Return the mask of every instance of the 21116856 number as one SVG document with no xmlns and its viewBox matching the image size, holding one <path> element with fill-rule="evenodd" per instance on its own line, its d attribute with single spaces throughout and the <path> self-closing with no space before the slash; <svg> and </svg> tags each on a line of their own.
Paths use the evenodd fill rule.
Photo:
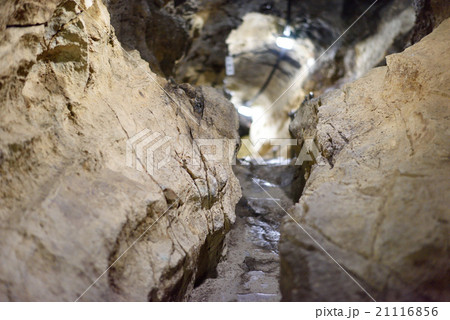
<svg viewBox="0 0 450 320">
<path fill-rule="evenodd" d="M 398 307 L 400 308 L 394 307 L 384 307 L 386 308 L 377 307 L 377 311 L 376 316 L 385 316 L 383 317 L 395 316 L 393 317 L 399 316 L 403 317 L 410 316 L 410 317 L 415 316 L 421 317 L 422 316 L 426 317 L 429 316 L 438 316 L 438 308 L 436 307 L 430 308 L 432 307 Z"/>
</svg>

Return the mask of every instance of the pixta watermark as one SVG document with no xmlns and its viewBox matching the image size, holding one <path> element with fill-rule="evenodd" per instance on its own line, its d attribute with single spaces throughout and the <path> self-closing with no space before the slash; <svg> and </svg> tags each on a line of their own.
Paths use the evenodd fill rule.
<svg viewBox="0 0 450 320">
<path fill-rule="evenodd" d="M 174 137 L 171 137 L 159 132 L 152 132 L 149 128 L 141 131 L 126 141 L 126 165 L 139 171 L 146 171 L 151 174 L 163 168 L 173 159 L 176 152 L 176 146 L 181 142 Z M 233 139 L 194 139 L 190 141 L 190 146 L 189 150 L 183 149 L 184 158 L 185 163 L 194 166 L 200 166 L 202 161 L 225 163 L 232 165 L 236 165 L 236 141 Z M 248 139 L 241 139 L 242 146 L 247 149 L 249 154 L 245 159 L 252 161 L 258 165 L 267 165 L 265 158 L 256 150 L 260 150 L 263 145 L 268 144 L 277 150 L 277 156 L 282 159 L 288 159 L 289 148 L 298 146 L 298 139 L 265 139 L 263 138 L 253 143 Z M 305 162 L 316 162 L 320 156 L 320 152 L 313 138 L 311 138 L 303 141 L 299 154 L 291 164 L 300 166 Z"/>
</svg>

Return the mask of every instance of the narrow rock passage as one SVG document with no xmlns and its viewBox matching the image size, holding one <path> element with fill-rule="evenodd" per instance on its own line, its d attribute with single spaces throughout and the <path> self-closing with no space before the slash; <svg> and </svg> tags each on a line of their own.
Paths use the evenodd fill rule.
<svg viewBox="0 0 450 320">
<path fill-rule="evenodd" d="M 243 196 L 236 208 L 236 221 L 227 238 L 227 249 L 224 260 L 217 266 L 217 277 L 207 279 L 191 293 L 189 301 L 281 301 L 279 286 L 279 262 L 278 247 L 280 222 L 285 213 L 261 188 L 262 186 L 283 208 L 288 209 L 297 200 L 299 179 L 296 179 L 298 168 L 291 165 L 268 164 L 263 166 L 248 162 L 242 161 L 234 167 L 235 174 L 239 178 L 242 188 Z"/>
</svg>

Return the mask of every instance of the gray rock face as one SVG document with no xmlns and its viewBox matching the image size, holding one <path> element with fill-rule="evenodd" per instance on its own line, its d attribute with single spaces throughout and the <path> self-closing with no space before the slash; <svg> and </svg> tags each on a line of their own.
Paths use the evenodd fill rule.
<svg viewBox="0 0 450 320">
<path fill-rule="evenodd" d="M 450 6 L 447 1 L 443 0 L 414 0 L 413 2 L 416 13 L 416 20 L 413 32 L 412 31 L 411 40 L 412 44 L 417 42 L 432 31 L 436 27 L 444 20 L 450 16 Z"/>
<path fill-rule="evenodd" d="M 80 300 L 131 300 L 135 301 L 182 300 L 196 282 L 214 270 L 222 251 L 225 234 L 235 220 L 234 207 L 240 197 L 240 187 L 232 171 L 229 159 L 211 160 L 206 151 L 193 139 L 229 139 L 230 159 L 239 140 L 237 133 L 238 117 L 232 105 L 211 88 L 189 88 L 172 85 L 152 72 L 137 53 L 124 51 L 114 35 L 106 8 L 100 1 L 81 1 L 81 7 L 73 0 L 38 5 L 36 11 L 30 9 L 17 27 L 17 10 L 32 1 L 18 1 L 10 16 L 4 17 L 2 12 L 3 30 L 0 34 L 0 210 L 0 301 L 72 301 L 83 295 Z M 130 143 L 140 133 L 142 137 Z"/>
<path fill-rule="evenodd" d="M 119 40 L 125 48 L 138 50 L 144 60 L 148 61 L 152 70 L 156 73 L 168 77 L 173 75 L 176 61 L 184 55 L 191 41 L 191 38 L 188 32 L 189 28 L 186 22 L 182 17 L 170 14 L 162 7 L 170 1 L 127 0 L 110 0 L 106 2 L 111 15 L 111 23 L 114 27 Z"/>
<path fill-rule="evenodd" d="M 324 156 L 313 167 L 302 196 L 292 212 L 294 218 L 375 299 L 391 301 L 422 300 L 448 301 L 450 297 L 449 205 L 450 193 L 449 131 L 450 77 L 450 20 L 447 19 L 429 35 L 402 53 L 387 56 L 387 67 L 376 68 L 359 80 L 312 101 L 299 112 L 290 129 L 301 141 L 311 135 Z M 356 283 L 289 217 L 282 223 L 280 249 L 281 261 L 281 289 L 284 300 L 318 301 L 364 301 L 370 299 Z M 316 118 L 312 122 L 302 118 L 316 112 Z"/>
</svg>

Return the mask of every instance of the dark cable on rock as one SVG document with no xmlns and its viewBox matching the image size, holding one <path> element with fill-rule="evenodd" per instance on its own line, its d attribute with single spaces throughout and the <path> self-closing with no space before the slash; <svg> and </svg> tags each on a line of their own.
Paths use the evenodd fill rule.
<svg viewBox="0 0 450 320">
<path fill-rule="evenodd" d="M 244 105 L 248 107 L 252 105 L 255 100 L 265 91 L 271 80 L 273 76 L 278 68 L 280 63 L 284 56 L 286 50 L 282 49 L 279 54 L 277 58 L 277 60 L 272 69 L 268 77 L 264 83 L 261 88 L 255 96 L 250 100 L 246 102 L 245 103 Z"/>
</svg>

